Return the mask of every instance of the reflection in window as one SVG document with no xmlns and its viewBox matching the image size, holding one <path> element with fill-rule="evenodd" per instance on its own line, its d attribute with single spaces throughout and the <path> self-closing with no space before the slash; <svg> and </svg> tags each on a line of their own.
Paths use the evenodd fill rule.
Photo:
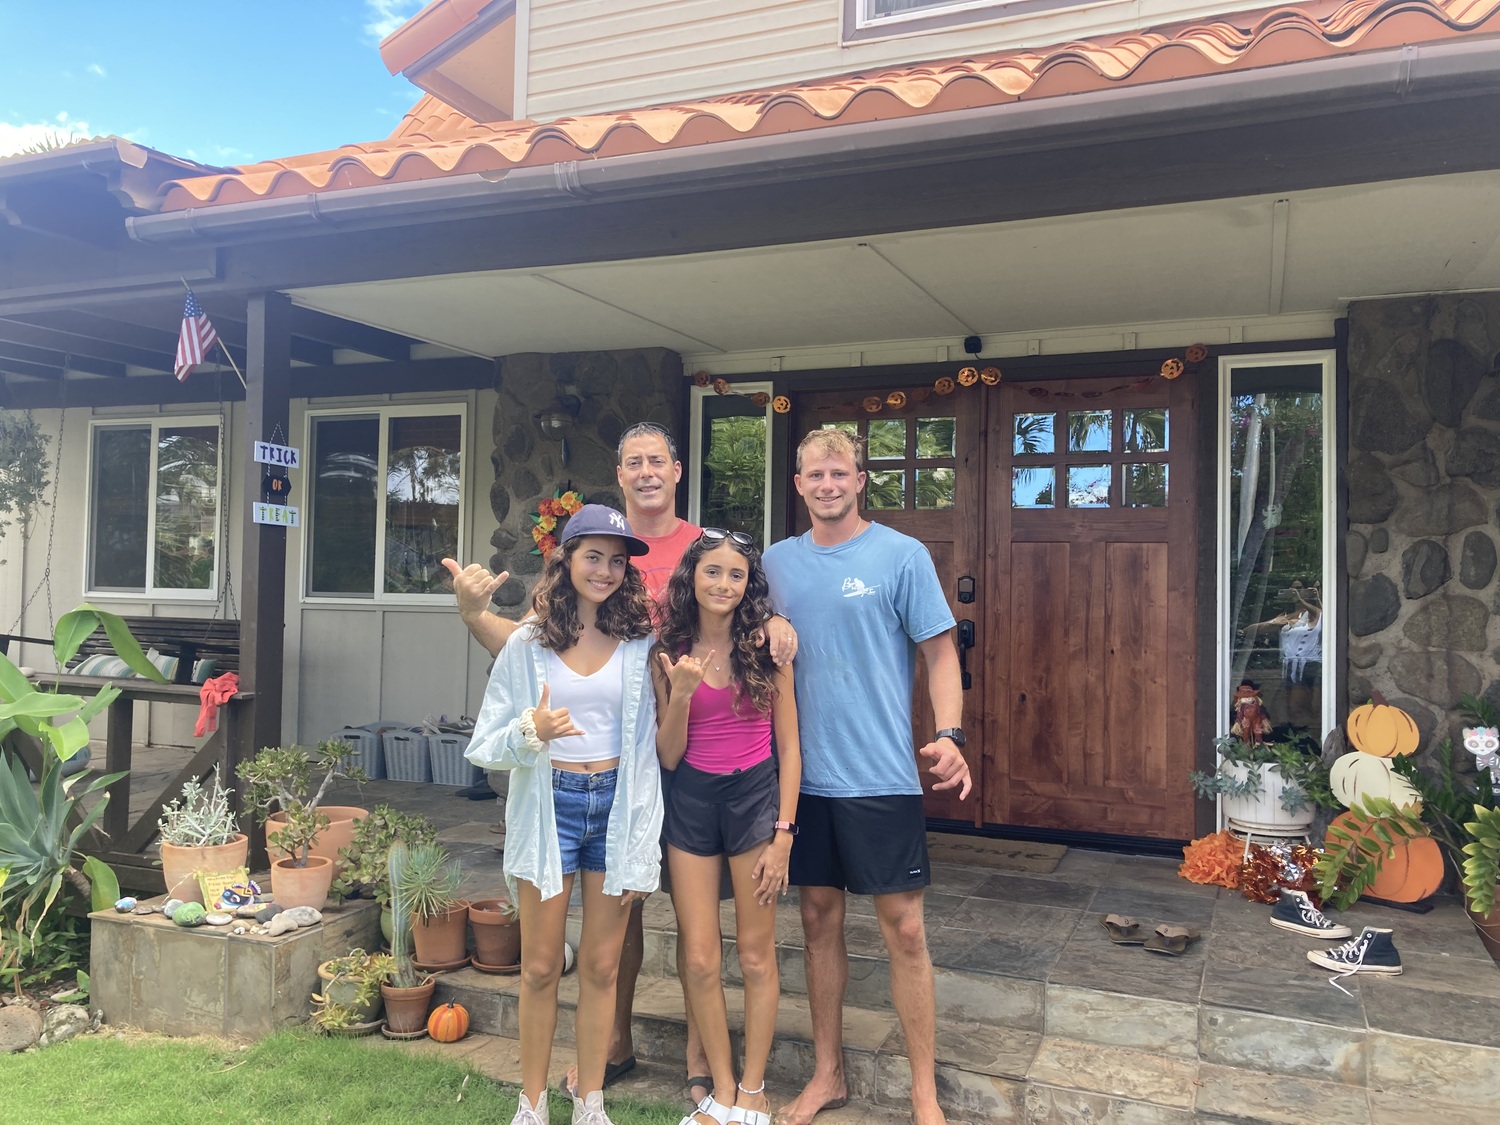
<svg viewBox="0 0 1500 1125">
<path fill-rule="evenodd" d="M 866 507 L 870 510 L 899 510 L 905 507 L 905 473 L 901 470 L 872 470 L 867 473 L 866 494 Z"/>
<path fill-rule="evenodd" d="M 1068 413 L 1068 448 L 1070 452 L 1108 452 L 1111 448 L 1111 411 L 1073 411 Z"/>
<path fill-rule="evenodd" d="M 1168 450 L 1168 412 L 1164 407 L 1123 411 L 1123 450 L 1128 453 L 1160 452 Z"/>
<path fill-rule="evenodd" d="M 1165 507 L 1167 503 L 1167 474 L 1168 466 L 1164 463 L 1133 464 L 1128 463 L 1123 465 L 1122 504 L 1127 507 Z"/>
<path fill-rule="evenodd" d="M 1049 508 L 1055 506 L 1055 469 L 1049 465 L 1041 467 L 1013 468 L 1012 473 L 1012 508 Z"/>
<path fill-rule="evenodd" d="M 916 508 L 921 509 L 941 509 L 954 507 L 955 497 L 955 469 L 947 467 L 940 468 L 920 468 L 916 470 Z"/>
<path fill-rule="evenodd" d="M 1014 416 L 1014 453 L 1019 455 L 1040 454 L 1048 454 L 1054 452 L 1054 415 L 1048 414 L 1018 414 Z"/>
<path fill-rule="evenodd" d="M 461 419 L 455 415 L 434 416 L 400 416 L 390 418 L 386 474 L 385 593 L 431 593 L 443 590 L 447 573 L 440 559 L 457 555 L 461 458 Z"/>
<path fill-rule="evenodd" d="M 858 424 L 853 421 L 836 421 L 823 423 L 820 428 L 826 430 L 837 430 L 842 431 L 848 434 L 852 437 L 858 438 Z"/>
<path fill-rule="evenodd" d="M 159 428 L 157 446 L 154 583 L 157 588 L 179 590 L 210 590 L 213 585 L 218 516 L 218 431 L 216 426 L 176 427 Z"/>
<path fill-rule="evenodd" d="M 310 533 L 309 594 L 371 597 L 374 589 L 377 509 L 377 480 L 380 426 L 378 417 L 315 418 L 312 429 L 312 458 L 309 511 L 304 522 Z"/>
<path fill-rule="evenodd" d="M 710 410 L 733 410 L 742 401 L 736 396 L 715 396 L 704 400 L 703 472 L 699 518 L 702 525 L 744 531 L 758 542 L 764 537 L 767 424 L 764 409 L 753 409 L 754 413 L 708 417 Z"/>
<path fill-rule="evenodd" d="M 94 433 L 91 528 L 91 564 L 89 586 L 94 589 L 144 589 L 146 582 L 146 562 L 150 512 L 150 426 L 97 428 Z"/>
<path fill-rule="evenodd" d="M 916 421 L 916 455 L 920 458 L 952 458 L 956 456 L 955 443 L 956 418 L 921 418 Z"/>
<path fill-rule="evenodd" d="M 866 460 L 885 459 L 898 459 L 904 457 L 906 452 L 906 421 L 902 419 L 883 419 L 869 421 Z"/>
<path fill-rule="evenodd" d="M 1305 734 L 1315 749 L 1322 728 L 1322 576 L 1324 533 L 1322 365 L 1235 369 L 1231 375 L 1230 418 L 1229 612 L 1233 654 L 1230 688 L 1247 678 L 1258 686 L 1277 736 Z"/>
<path fill-rule="evenodd" d="M 1110 465 L 1092 465 L 1088 466 L 1073 466 L 1068 468 L 1068 508 L 1096 508 L 1109 507 Z"/>
</svg>

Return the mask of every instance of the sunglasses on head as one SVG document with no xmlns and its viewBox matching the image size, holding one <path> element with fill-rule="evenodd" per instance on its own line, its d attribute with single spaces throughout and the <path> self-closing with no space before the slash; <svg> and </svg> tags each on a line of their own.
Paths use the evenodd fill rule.
<svg viewBox="0 0 1500 1125">
<path fill-rule="evenodd" d="M 705 544 L 713 545 L 728 541 L 738 548 L 744 551 L 752 551 L 756 549 L 755 541 L 752 536 L 742 531 L 732 531 L 720 528 L 706 527 L 701 530 L 700 541 Z"/>
</svg>

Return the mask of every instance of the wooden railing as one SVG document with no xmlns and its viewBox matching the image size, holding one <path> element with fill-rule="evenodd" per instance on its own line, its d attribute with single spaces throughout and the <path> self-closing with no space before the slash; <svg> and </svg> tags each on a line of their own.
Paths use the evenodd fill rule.
<svg viewBox="0 0 1500 1125">
<path fill-rule="evenodd" d="M 107 788 L 111 798 L 100 822 L 83 841 L 82 850 L 107 862 L 119 877 L 122 888 L 159 893 L 166 888 L 161 869 L 147 849 L 157 835 L 157 825 L 163 806 L 179 795 L 185 781 L 206 777 L 217 765 L 223 785 L 234 788 L 230 799 L 238 822 L 251 837 L 250 870 L 264 870 L 267 864 L 263 835 L 249 830 L 250 818 L 239 786 L 234 783 L 239 764 L 253 755 L 251 740 L 254 693 L 236 693 L 219 710 L 217 731 L 206 740 L 131 822 L 131 804 L 134 703 L 141 702 L 191 706 L 196 713 L 201 704 L 197 685 L 161 684 L 141 678 L 109 678 L 49 674 L 33 677 L 37 682 L 89 697 L 108 684 L 120 689 L 120 695 L 108 706 L 104 773 L 127 771 L 125 776 Z M 18 754 L 36 776 L 41 777 L 43 747 L 28 736 L 15 732 L 5 743 Z"/>
</svg>

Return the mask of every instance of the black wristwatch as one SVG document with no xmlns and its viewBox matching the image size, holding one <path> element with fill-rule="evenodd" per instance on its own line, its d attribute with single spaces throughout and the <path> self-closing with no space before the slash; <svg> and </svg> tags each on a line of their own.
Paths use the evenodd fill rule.
<svg viewBox="0 0 1500 1125">
<path fill-rule="evenodd" d="M 949 738 L 957 747 L 962 748 L 965 746 L 966 740 L 963 730 L 959 727 L 952 727 L 937 731 L 934 737 L 934 741 L 944 738 Z"/>
</svg>

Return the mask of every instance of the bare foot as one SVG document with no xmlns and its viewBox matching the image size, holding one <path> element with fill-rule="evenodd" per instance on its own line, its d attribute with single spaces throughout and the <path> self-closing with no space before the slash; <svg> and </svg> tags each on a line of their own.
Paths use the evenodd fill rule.
<svg viewBox="0 0 1500 1125">
<path fill-rule="evenodd" d="M 830 1076 L 815 1075 L 799 1096 L 779 1111 L 776 1116 L 776 1125 L 810 1125 L 816 1115 L 826 1108 L 839 1108 L 847 1103 L 847 1088 L 841 1073 Z"/>
</svg>

